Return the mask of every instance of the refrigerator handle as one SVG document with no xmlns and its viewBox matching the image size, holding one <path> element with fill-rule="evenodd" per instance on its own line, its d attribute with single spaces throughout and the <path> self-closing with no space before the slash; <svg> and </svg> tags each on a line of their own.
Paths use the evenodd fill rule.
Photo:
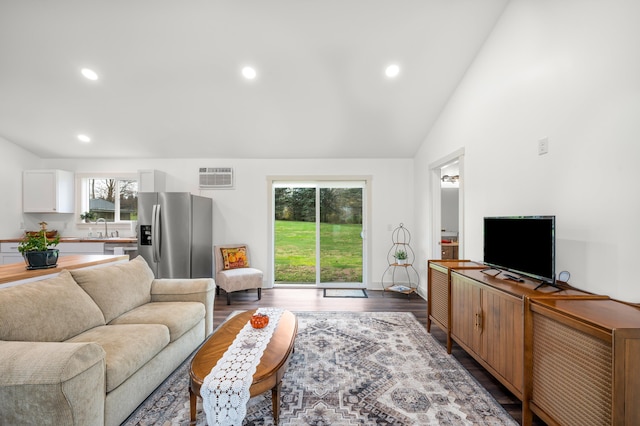
<svg viewBox="0 0 640 426">
<path fill-rule="evenodd" d="M 155 203 L 152 210 L 152 233 L 153 255 L 153 260 L 155 263 L 159 262 L 160 258 L 160 205 Z"/>
</svg>

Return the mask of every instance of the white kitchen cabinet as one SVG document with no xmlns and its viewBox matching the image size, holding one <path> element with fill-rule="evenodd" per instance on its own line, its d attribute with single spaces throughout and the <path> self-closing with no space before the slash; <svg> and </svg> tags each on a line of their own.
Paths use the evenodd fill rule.
<svg viewBox="0 0 640 426">
<path fill-rule="evenodd" d="M 63 242 L 54 247 L 59 250 L 59 257 L 70 255 L 90 255 L 92 254 L 103 255 L 105 251 L 105 243 L 101 242 Z M 23 262 L 23 257 L 18 251 L 18 242 L 4 242 L 0 244 L 0 256 L 1 264 Z"/>
<path fill-rule="evenodd" d="M 105 243 L 101 242 L 63 242 L 58 244 L 55 248 L 59 249 L 60 253 L 60 256 L 67 255 L 83 254 L 87 255 L 94 254 L 100 255 L 104 254 L 104 247 Z"/>
<path fill-rule="evenodd" d="M 20 254 L 0 254 L 1 264 L 23 263 L 25 262 L 23 256 Z"/>
<path fill-rule="evenodd" d="M 139 181 L 138 192 L 164 192 L 166 189 L 166 176 L 164 172 L 157 170 L 139 170 Z"/>
<path fill-rule="evenodd" d="M 58 170 L 27 170 L 23 172 L 23 212 L 28 213 L 74 213 L 74 176 L 73 172 Z"/>
<path fill-rule="evenodd" d="M 138 249 L 137 242 L 130 243 L 116 242 L 109 242 L 104 244 L 104 254 L 107 255 L 123 255 L 121 254 L 129 255 L 130 259 L 132 259 L 138 256 Z"/>
<path fill-rule="evenodd" d="M 0 260 L 1 264 L 8 264 L 13 263 L 24 262 L 22 255 L 18 251 L 18 242 L 4 242 L 0 244 Z"/>
</svg>

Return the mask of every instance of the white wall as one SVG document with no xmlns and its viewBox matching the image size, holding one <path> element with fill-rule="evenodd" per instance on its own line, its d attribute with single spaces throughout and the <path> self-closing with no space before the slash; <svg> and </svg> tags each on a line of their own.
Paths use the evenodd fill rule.
<svg viewBox="0 0 640 426">
<path fill-rule="evenodd" d="M 26 169 L 35 168 L 42 168 L 42 160 L 31 153 L 0 137 L 0 181 L 3 185 L 0 185 L 0 237 L 5 236 L 15 236 L 20 234 L 20 227 L 23 222 L 22 211 L 22 171 Z"/>
<path fill-rule="evenodd" d="M 568 270 L 572 275 L 570 283 L 577 287 L 632 302 L 640 302 L 640 286 L 636 265 L 640 232 L 640 199 L 636 186 L 640 181 L 640 80 L 639 27 L 640 2 L 619 0 L 609 1 L 591 0 L 534 1 L 514 0 L 510 4 L 415 157 L 416 219 L 423 253 L 432 257 L 430 245 L 424 244 L 430 237 L 429 164 L 464 146 L 465 151 L 464 190 L 465 258 L 482 261 L 482 217 L 491 215 L 550 214 L 557 216 L 557 271 Z M 549 137 L 549 154 L 537 155 L 537 141 Z"/>
<path fill-rule="evenodd" d="M 169 173 L 167 190 L 197 192 L 197 167 L 234 166 L 239 183 L 235 191 L 210 191 L 216 205 L 215 229 L 217 242 L 236 238 L 258 246 L 255 259 L 260 267 L 267 268 L 267 175 L 296 175 L 343 174 L 373 175 L 373 213 L 370 236 L 373 244 L 371 281 L 378 283 L 391 239 L 388 227 L 402 222 L 411 230 L 417 259 L 432 258 L 431 210 L 429 165 L 464 147 L 465 152 L 464 173 L 464 257 L 482 260 L 482 217 L 489 215 L 532 214 L 553 214 L 557 216 L 557 270 L 570 270 L 574 286 L 629 301 L 640 302 L 640 286 L 637 282 L 634 264 L 639 253 L 636 243 L 640 234 L 640 201 L 635 186 L 640 180 L 640 119 L 640 57 L 638 53 L 640 2 L 629 0 L 512 0 L 412 162 L 408 160 L 152 160 L 40 160 L 0 138 L 0 172 L 4 182 L 15 182 L 15 187 L 2 187 L 3 202 L 0 211 L 0 238 L 19 235 L 21 170 L 33 167 L 55 167 L 77 171 L 126 171 L 153 168 Z M 548 136 L 551 148 L 547 155 L 537 156 L 537 140 Z M 418 264 L 424 290 L 426 261 Z M 73 225 L 62 234 L 78 231 Z"/>
<path fill-rule="evenodd" d="M 379 289 L 382 274 L 387 265 L 386 256 L 392 243 L 390 231 L 402 222 L 408 229 L 412 229 L 414 208 L 413 198 L 413 161 L 409 159 L 377 160 L 310 160 L 306 159 L 286 160 L 196 159 L 154 159 L 132 160 L 89 159 L 83 160 L 70 159 L 60 160 L 49 159 L 44 161 L 46 168 L 55 168 L 77 172 L 129 172 L 147 169 L 161 170 L 167 174 L 167 191 L 185 191 L 212 198 L 214 202 L 214 243 L 244 242 L 252 246 L 252 262 L 256 267 L 264 270 L 266 276 L 271 276 L 272 267 L 268 264 L 269 244 L 268 238 L 270 221 L 267 213 L 270 196 L 267 189 L 267 176 L 372 176 L 372 213 L 368 235 L 371 240 L 370 264 L 368 286 Z M 236 181 L 234 190 L 199 190 L 198 185 L 198 171 L 199 167 L 233 167 Z M 47 221 L 62 230 L 63 236 L 87 235 L 88 225 L 76 225 L 79 212 L 66 225 L 49 217 Z"/>
</svg>

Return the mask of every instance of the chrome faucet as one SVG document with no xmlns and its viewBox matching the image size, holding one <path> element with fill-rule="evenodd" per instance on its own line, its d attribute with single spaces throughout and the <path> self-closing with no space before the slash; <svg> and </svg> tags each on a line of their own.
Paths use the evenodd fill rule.
<svg viewBox="0 0 640 426">
<path fill-rule="evenodd" d="M 108 227 L 106 219 L 102 218 L 98 218 L 96 221 L 96 224 L 102 222 L 104 222 L 105 225 L 104 238 L 108 238 Z"/>
</svg>

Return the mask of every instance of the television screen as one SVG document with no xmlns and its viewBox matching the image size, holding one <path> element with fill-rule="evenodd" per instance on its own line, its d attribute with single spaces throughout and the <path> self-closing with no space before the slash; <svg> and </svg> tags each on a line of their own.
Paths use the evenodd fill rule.
<svg viewBox="0 0 640 426">
<path fill-rule="evenodd" d="M 555 216 L 514 216 L 510 217 L 484 217 L 484 262 L 488 265 L 498 269 L 503 269 L 551 283 L 555 283 Z"/>
</svg>

